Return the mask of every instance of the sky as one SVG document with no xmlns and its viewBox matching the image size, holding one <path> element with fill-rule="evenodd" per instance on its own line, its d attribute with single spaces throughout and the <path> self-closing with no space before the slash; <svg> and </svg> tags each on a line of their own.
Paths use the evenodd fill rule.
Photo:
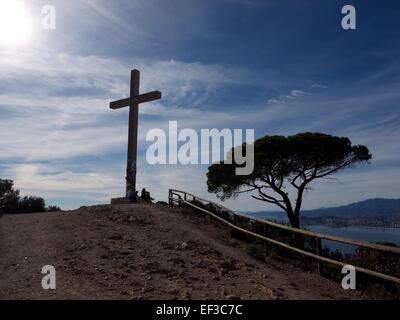
<svg viewBox="0 0 400 320">
<path fill-rule="evenodd" d="M 138 188 L 146 187 L 155 199 L 166 201 L 169 188 L 184 190 L 215 201 L 215 195 L 207 193 L 206 174 L 208 165 L 148 165 L 145 154 L 151 143 L 144 139 L 151 128 L 168 128 L 168 121 L 178 121 L 178 128 L 209 129 L 255 129 L 256 139 L 268 135 L 292 135 L 300 132 L 311 131 L 349 137 L 353 143 L 368 145 L 373 157 L 370 163 L 343 171 L 332 179 L 315 182 L 305 198 L 303 207 L 307 209 L 340 205 L 375 197 L 400 198 L 400 114 L 399 110 L 400 92 L 400 3 L 396 1 L 356 1 L 194 0 L 117 0 L 113 1 L 97 0 L 11 0 L 22 4 L 25 14 L 13 17 L 0 3 L 0 16 L 16 18 L 9 24 L 0 22 L 0 178 L 12 179 L 21 193 L 44 197 L 47 203 L 69 209 L 85 205 L 109 203 L 110 197 L 124 196 L 128 115 L 128 109 L 109 110 L 109 102 L 129 96 L 130 69 L 141 70 L 141 92 L 161 90 L 163 99 L 140 105 L 138 165 Z M 246 194 L 236 199 L 225 201 L 226 206 L 240 211 L 275 210 L 274 206 L 253 199 Z M 342 7 L 350 3 L 356 8 L 357 30 L 344 30 L 341 25 Z M 45 30 L 41 27 L 42 7 L 51 4 L 56 10 L 56 30 Z M 12 37 L 21 26 L 29 26 L 18 42 Z"/>
</svg>

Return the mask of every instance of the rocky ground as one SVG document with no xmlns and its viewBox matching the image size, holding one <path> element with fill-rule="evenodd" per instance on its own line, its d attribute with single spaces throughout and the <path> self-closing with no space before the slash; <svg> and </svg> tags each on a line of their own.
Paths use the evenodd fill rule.
<svg viewBox="0 0 400 320">
<path fill-rule="evenodd" d="M 263 262 L 255 259 L 230 238 L 228 231 L 217 224 L 211 223 L 202 215 L 180 208 L 163 205 L 138 204 L 126 205 L 83 207 L 78 210 L 67 212 L 14 215 L 5 215 L 0 218 L 0 299 L 358 299 L 362 298 L 359 292 L 341 290 L 340 284 L 301 270 L 287 263 L 270 260 Z M 56 290 L 44 291 L 41 286 L 42 277 L 41 270 L 44 265 L 55 265 L 57 278 Z"/>
</svg>

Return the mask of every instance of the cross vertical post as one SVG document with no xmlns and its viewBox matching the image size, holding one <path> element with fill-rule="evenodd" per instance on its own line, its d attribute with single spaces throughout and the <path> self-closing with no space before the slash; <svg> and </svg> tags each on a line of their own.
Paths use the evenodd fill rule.
<svg viewBox="0 0 400 320">
<path fill-rule="evenodd" d="M 126 180 L 126 197 L 129 197 L 130 192 L 136 192 L 136 183 L 137 161 L 137 149 L 138 127 L 138 108 L 139 104 L 135 101 L 135 97 L 139 96 L 140 74 L 139 70 L 131 70 L 131 80 L 129 110 L 129 122 L 128 145 L 127 159 Z"/>
</svg>

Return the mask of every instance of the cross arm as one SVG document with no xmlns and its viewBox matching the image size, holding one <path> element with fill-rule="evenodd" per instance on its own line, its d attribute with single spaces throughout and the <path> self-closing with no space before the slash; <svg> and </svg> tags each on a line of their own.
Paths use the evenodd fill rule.
<svg viewBox="0 0 400 320">
<path fill-rule="evenodd" d="M 151 92 L 139 95 L 135 97 L 134 96 L 133 102 L 139 104 L 152 101 L 161 99 L 161 92 L 159 91 L 153 91 Z M 130 104 L 130 98 L 126 98 L 120 100 L 114 101 L 110 103 L 110 108 L 113 109 L 117 109 L 129 106 Z"/>
<path fill-rule="evenodd" d="M 110 104 L 110 108 L 113 109 L 117 109 L 129 106 L 130 104 L 130 99 L 128 98 L 124 99 L 123 99 L 111 102 Z"/>
<path fill-rule="evenodd" d="M 159 91 L 153 91 L 148 93 L 142 94 L 134 98 L 134 102 L 139 104 L 141 103 L 148 102 L 161 99 L 161 92 Z"/>
</svg>

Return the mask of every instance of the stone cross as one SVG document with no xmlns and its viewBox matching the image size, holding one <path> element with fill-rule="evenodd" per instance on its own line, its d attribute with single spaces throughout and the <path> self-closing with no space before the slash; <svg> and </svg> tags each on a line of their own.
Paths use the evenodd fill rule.
<svg viewBox="0 0 400 320">
<path fill-rule="evenodd" d="M 126 197 L 129 197 L 130 194 L 136 192 L 136 181 L 137 159 L 137 148 L 138 126 L 138 110 L 139 104 L 155 100 L 161 99 L 161 91 L 154 91 L 143 94 L 139 94 L 140 76 L 139 70 L 131 70 L 131 76 L 130 97 L 128 98 L 112 102 L 110 104 L 110 109 L 117 109 L 129 106 L 129 122 L 128 145 L 127 161 L 126 182 Z"/>
</svg>

